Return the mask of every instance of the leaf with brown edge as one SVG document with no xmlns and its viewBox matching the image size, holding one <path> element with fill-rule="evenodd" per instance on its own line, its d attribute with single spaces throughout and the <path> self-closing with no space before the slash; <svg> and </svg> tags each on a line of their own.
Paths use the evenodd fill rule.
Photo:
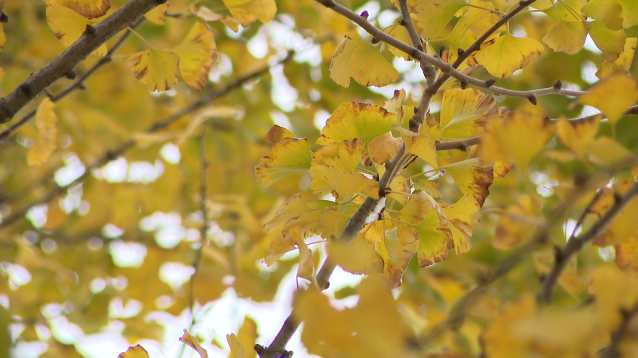
<svg viewBox="0 0 638 358">
<path fill-rule="evenodd" d="M 606 115 L 610 123 L 614 126 L 626 111 L 628 107 L 634 104 L 638 101 L 638 81 L 635 79 L 621 72 L 617 72 L 605 78 L 592 87 L 588 92 L 577 99 L 578 103 L 586 104 L 599 109 Z"/>
<path fill-rule="evenodd" d="M 426 193 L 421 192 L 411 197 L 407 203 L 399 213 L 397 227 L 397 233 L 400 243 L 405 246 L 419 240 L 419 233 L 415 226 L 419 225 L 424 219 L 432 207 L 431 202 L 424 198 Z"/>
<path fill-rule="evenodd" d="M 550 140 L 554 135 L 555 129 L 555 125 L 544 118 L 540 116 L 521 111 L 513 111 L 507 113 L 502 117 L 493 117 L 489 119 L 486 128 L 486 132 L 481 139 L 481 156 L 484 161 L 488 163 L 497 162 L 512 162 L 518 166 L 525 173 L 530 162 L 536 155 Z"/>
<path fill-rule="evenodd" d="M 635 274 L 638 273 L 638 236 L 633 236 L 621 243 L 615 246 L 615 263 L 621 270 Z"/>
<path fill-rule="evenodd" d="M 289 174 L 301 170 L 306 170 L 311 167 L 312 155 L 310 151 L 310 146 L 308 140 L 304 138 L 283 138 L 273 146 L 270 154 L 262 158 L 255 169 L 255 172 L 258 178 L 264 185 L 268 186 L 278 181 Z"/>
<path fill-rule="evenodd" d="M 457 185 L 464 195 L 472 195 L 481 208 L 489 193 L 489 188 L 494 179 L 493 169 L 493 165 L 484 165 L 479 158 L 472 158 L 441 167 L 440 169 L 445 169 L 452 177 Z"/>
<path fill-rule="evenodd" d="M 155 24 L 162 25 L 165 23 L 166 19 L 166 14 L 168 10 L 169 5 L 170 4 L 166 3 L 158 6 L 154 8 L 145 14 L 144 17 L 149 21 Z"/>
<path fill-rule="evenodd" d="M 285 138 L 294 138 L 296 137 L 292 132 L 285 128 L 281 127 L 277 125 L 274 125 L 265 136 L 265 140 L 269 143 L 273 145 Z"/>
<path fill-rule="evenodd" d="M 395 228 L 386 232 L 385 239 L 383 242 L 376 242 L 375 245 L 376 251 L 380 254 L 384 261 L 384 275 L 388 283 L 388 286 L 392 288 L 399 286 L 401 283 L 401 279 L 412 257 L 416 254 L 419 245 L 417 240 L 406 245 L 402 245 L 398 235 L 398 229 Z"/>
<path fill-rule="evenodd" d="M 480 220 L 480 207 L 471 195 L 465 195 L 454 204 L 448 207 L 442 208 L 442 211 L 447 219 L 448 219 L 454 242 L 455 251 L 458 254 L 464 253 L 469 251 L 471 247 L 471 238 L 473 230 L 478 224 Z"/>
<path fill-rule="evenodd" d="M 393 125 L 393 129 L 399 131 L 403 136 L 406 147 L 405 154 L 412 154 L 419 157 L 435 168 L 438 168 L 438 156 L 436 150 L 436 140 L 433 138 L 423 134 L 415 133 L 397 125 Z"/>
<path fill-rule="evenodd" d="M 27 163 L 30 165 L 41 165 L 46 162 L 57 146 L 57 132 L 56 123 L 58 119 L 54 111 L 55 105 L 49 98 L 45 98 L 43 102 L 38 106 L 35 117 L 35 125 L 38 133 L 33 145 L 29 150 L 27 156 Z"/>
<path fill-rule="evenodd" d="M 216 62 L 218 55 L 215 41 L 214 32 L 208 28 L 206 24 L 197 22 L 190 31 L 180 46 L 179 46 L 172 51 L 179 57 L 179 69 L 187 85 L 193 90 L 201 90 L 208 81 L 208 74 L 212 65 Z"/>
<path fill-rule="evenodd" d="M 83 16 L 71 9 L 63 6 L 49 6 L 46 10 L 47 22 L 50 28 L 54 31 L 55 35 L 60 41 L 64 47 L 69 47 L 84 34 L 84 33 L 88 25 L 93 26 L 94 24 Z M 90 54 L 92 55 L 97 56 L 105 56 L 107 52 L 107 48 L 105 44 L 103 44 Z"/>
<path fill-rule="evenodd" d="M 197 338 L 189 333 L 188 330 L 184 329 L 182 337 L 179 338 L 179 340 L 194 350 L 199 354 L 201 358 L 208 358 L 208 354 L 206 350 L 202 348 Z"/>
<path fill-rule="evenodd" d="M 399 123 L 402 123 L 404 115 L 404 110 L 403 105 L 405 101 L 407 95 L 405 89 L 395 90 L 392 98 L 384 102 L 383 108 L 387 110 L 387 111 L 396 115 Z"/>
<path fill-rule="evenodd" d="M 129 69 L 140 82 L 146 85 L 150 91 L 167 91 L 176 84 L 179 73 L 179 58 L 174 52 L 151 49 L 145 51 L 139 52 L 128 57 L 125 62 Z"/>
<path fill-rule="evenodd" d="M 419 234 L 419 244 L 417 256 L 420 267 L 424 267 L 446 260 L 448 256 L 448 251 L 454 247 L 454 242 L 452 232 L 448 224 L 446 219 L 441 217 L 435 210 L 430 210 L 422 222 L 415 227 Z"/>
<path fill-rule="evenodd" d="M 368 150 L 373 160 L 376 165 L 380 165 L 385 164 L 391 161 L 396 155 L 401 148 L 403 144 L 403 140 L 400 138 L 394 138 L 391 133 L 386 133 L 374 139 L 369 143 Z"/>
<path fill-rule="evenodd" d="M 323 145 L 335 142 L 341 142 L 346 140 L 361 139 L 365 139 L 365 146 L 368 147 L 371 141 L 375 138 L 391 131 L 392 125 L 397 122 L 396 116 L 377 105 L 351 102 L 347 102 L 340 105 L 332 114 L 321 131 L 321 135 L 316 143 Z"/>
<path fill-rule="evenodd" d="M 536 227 L 540 225 L 540 217 L 542 205 L 542 198 L 535 196 L 523 195 L 518 199 L 516 203 L 507 208 L 502 214 L 496 229 L 496 234 L 493 241 L 493 246 L 498 249 L 504 250 L 513 248 L 521 245 L 527 242 L 535 232 Z"/>
<path fill-rule="evenodd" d="M 542 44 L 535 40 L 527 38 L 517 38 L 508 33 L 503 36 L 489 41 L 483 44 L 480 50 L 474 56 L 479 63 L 484 66 L 489 73 L 496 77 L 505 78 L 517 70 L 521 69 L 535 61 L 541 54 L 544 48 Z"/>
<path fill-rule="evenodd" d="M 54 6 L 59 5 L 71 9 L 75 12 L 81 15 L 87 19 L 91 19 L 103 16 L 107 13 L 111 6 L 109 0 L 45 0 L 45 3 L 49 6 Z"/>
<path fill-rule="evenodd" d="M 443 139 L 453 140 L 470 138 L 481 135 L 484 130 L 486 116 L 493 114 L 497 111 L 497 105 L 493 98 L 473 89 L 463 89 L 453 88 L 444 91 L 441 108 L 440 125 L 442 128 L 442 135 Z"/>
<path fill-rule="evenodd" d="M 139 344 L 135 346 L 130 346 L 126 351 L 118 355 L 118 358 L 148 358 L 149 356 L 145 349 L 140 345 Z"/>
<path fill-rule="evenodd" d="M 354 172 L 354 171 L 365 153 L 364 140 L 360 139 L 351 140 L 346 140 L 339 142 L 331 143 L 316 150 L 312 157 L 312 165 L 322 165 L 348 172 Z"/>
</svg>

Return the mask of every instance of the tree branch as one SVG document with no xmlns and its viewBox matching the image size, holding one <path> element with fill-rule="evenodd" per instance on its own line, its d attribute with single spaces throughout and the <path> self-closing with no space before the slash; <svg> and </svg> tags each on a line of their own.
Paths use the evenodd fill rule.
<svg viewBox="0 0 638 358">
<path fill-rule="evenodd" d="M 76 90 L 81 89 L 85 89 L 85 81 L 99 69 L 107 63 L 109 63 L 112 59 L 113 54 L 117 51 L 132 34 L 131 29 L 135 29 L 141 25 L 145 20 L 144 16 L 127 28 L 126 32 L 122 35 L 105 56 L 101 57 L 90 69 L 66 88 L 57 94 L 50 97 L 51 101 L 55 103 Z M 0 133 L 0 142 L 7 137 L 15 132 L 20 127 L 28 122 L 36 113 L 36 109 L 34 109 L 19 120 Z"/>
<path fill-rule="evenodd" d="M 366 18 L 359 15 L 341 5 L 333 0 L 315 0 L 325 6 L 353 21 L 371 35 L 378 40 L 383 41 L 415 58 L 439 68 L 444 74 L 448 74 L 460 81 L 492 92 L 497 95 L 501 95 L 513 97 L 528 98 L 535 96 L 541 96 L 555 94 L 577 97 L 586 92 L 560 89 L 552 87 L 527 91 L 520 91 L 507 89 L 493 85 L 493 81 L 485 81 L 479 80 L 464 74 L 457 70 L 451 65 L 433 56 L 431 56 L 385 33 L 368 22 Z"/>
<path fill-rule="evenodd" d="M 0 222 L 0 228 L 8 226 L 25 215 L 34 206 L 46 203 L 55 197 L 66 192 L 69 188 L 75 184 L 83 181 L 89 177 L 90 173 L 94 170 L 115 159 L 138 143 L 134 138 L 127 141 L 116 148 L 108 151 L 90 165 L 81 176 L 64 186 L 56 186 L 46 194 L 40 198 L 25 205 L 7 217 Z M 272 65 L 238 79 L 221 89 L 216 91 L 212 91 L 203 97 L 169 116 L 157 122 L 147 129 L 145 133 L 152 133 L 164 128 L 176 121 L 185 115 L 210 104 L 214 100 L 222 96 L 239 87 L 245 83 L 268 72 L 272 67 L 288 61 L 292 58 L 294 51 L 289 51 L 288 56 Z"/>
<path fill-rule="evenodd" d="M 589 230 L 577 238 L 570 239 L 563 250 L 557 252 L 554 265 L 551 272 L 544 280 L 538 295 L 539 301 L 546 303 L 550 301 L 553 290 L 561 274 L 572 257 L 582 249 L 584 245 L 596 238 L 599 234 L 628 203 L 638 192 L 638 183 L 636 183 L 620 198 L 614 204 Z"/>
<path fill-rule="evenodd" d="M 66 49 L 54 60 L 32 75 L 8 95 L 0 100 L 0 124 L 8 122 L 25 106 L 33 100 L 42 92 L 52 84 L 63 77 L 74 76 L 75 67 L 95 50 L 109 39 L 136 21 L 146 13 L 158 5 L 166 2 L 166 0 L 132 0 L 124 5 L 104 20 L 84 33 L 76 42 Z"/>
</svg>

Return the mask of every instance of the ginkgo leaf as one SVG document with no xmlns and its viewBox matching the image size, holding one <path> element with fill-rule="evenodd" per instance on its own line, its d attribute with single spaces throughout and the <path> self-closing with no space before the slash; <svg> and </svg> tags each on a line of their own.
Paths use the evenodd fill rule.
<svg viewBox="0 0 638 358">
<path fill-rule="evenodd" d="M 483 44 L 480 50 L 474 55 L 479 64 L 483 65 L 490 74 L 496 77 L 505 78 L 517 70 L 521 69 L 535 61 L 541 54 L 544 48 L 542 44 L 535 40 L 528 38 L 517 38 L 507 33 L 503 36 L 489 41 Z"/>
<path fill-rule="evenodd" d="M 50 6 L 46 8 L 47 22 L 50 28 L 54 31 L 55 35 L 60 41 L 64 47 L 69 47 L 82 36 L 85 31 L 87 26 L 93 26 L 93 22 L 69 8 L 62 6 Z M 92 55 L 99 56 L 105 56 L 107 52 L 107 46 L 104 44 L 90 54 Z"/>
<path fill-rule="evenodd" d="M 392 128 L 392 124 L 397 122 L 395 115 L 376 105 L 361 103 L 347 102 L 339 106 L 328 120 L 321 132 L 321 136 L 316 143 L 324 145 L 334 142 L 341 142 L 345 140 L 364 139 L 366 147 L 375 138 L 389 132 Z"/>
<path fill-rule="evenodd" d="M 600 137 L 593 141 L 583 148 L 581 154 L 585 155 L 588 161 L 598 165 L 614 168 L 615 167 L 625 165 L 631 162 L 635 162 L 636 155 L 631 152 L 616 141 L 608 137 Z"/>
<path fill-rule="evenodd" d="M 607 246 L 620 244 L 631 237 L 635 235 L 638 230 L 638 221 L 634 219 L 638 216 L 638 198 L 633 197 L 620 211 L 607 226 L 604 232 L 599 235 L 594 241 L 594 245 L 603 246 Z M 635 184 L 633 181 L 624 181 L 619 183 L 613 188 L 603 188 L 589 211 L 601 218 L 615 202 L 617 195 L 623 195 L 631 186 Z"/>
<path fill-rule="evenodd" d="M 246 27 L 256 20 L 258 20 L 266 24 L 270 22 L 275 16 L 277 11 L 277 7 L 274 0 L 222 0 L 232 15 L 234 17 L 241 22 L 244 27 Z"/>
<path fill-rule="evenodd" d="M 447 259 L 449 249 L 454 248 L 454 242 L 452 232 L 446 221 L 442 221 L 442 217 L 434 210 L 430 210 L 422 222 L 416 226 L 419 236 L 418 259 L 420 267 L 428 266 Z"/>
<path fill-rule="evenodd" d="M 171 51 L 163 51 L 155 49 L 148 50 L 136 53 L 127 58 L 125 63 L 129 69 L 140 82 L 146 85 L 150 91 L 167 91 L 176 84 L 179 73 L 179 57 Z"/>
<path fill-rule="evenodd" d="M 376 165 L 381 165 L 390 162 L 396 155 L 402 146 L 404 141 L 400 138 L 394 138 L 391 133 L 386 133 L 372 140 L 368 146 L 368 150 L 372 159 Z"/>
<path fill-rule="evenodd" d="M 407 30 L 404 26 L 397 24 L 392 26 L 391 26 L 384 30 L 384 32 L 398 40 L 404 43 L 408 44 L 412 44 L 411 39 Z M 392 46 L 388 46 L 388 50 L 393 54 L 398 57 L 400 57 L 407 61 L 414 61 L 415 59 L 411 56 L 405 52 L 398 49 Z"/>
<path fill-rule="evenodd" d="M 236 33 L 239 29 L 240 21 L 234 18 L 215 13 L 215 12 L 204 6 L 200 6 L 198 10 L 192 12 L 198 17 L 205 21 L 220 21 Z"/>
<path fill-rule="evenodd" d="M 621 29 L 615 31 L 608 28 L 603 25 L 598 21 L 594 21 L 589 33 L 596 46 L 602 51 L 606 58 L 606 61 L 615 61 L 625 48 L 625 42 L 627 37 L 625 31 Z"/>
<path fill-rule="evenodd" d="M 360 162 L 365 151 L 364 140 L 360 139 L 356 139 L 354 140 L 346 140 L 329 144 L 316 150 L 312 157 L 312 165 L 314 166 L 321 165 L 352 173 Z"/>
<path fill-rule="evenodd" d="M 201 358 L 208 358 L 208 354 L 206 350 L 202 348 L 197 338 L 189 333 L 188 330 L 184 329 L 182 337 L 179 338 L 179 340 L 194 350 L 199 354 Z"/>
<path fill-rule="evenodd" d="M 269 143 L 274 145 L 275 144 L 281 140 L 285 138 L 295 138 L 296 136 L 291 132 L 287 129 L 276 125 L 269 130 L 265 137 L 265 140 Z"/>
<path fill-rule="evenodd" d="M 545 43 L 556 52 L 565 52 L 569 54 L 576 54 L 582 49 L 586 38 L 592 25 L 584 21 L 561 21 L 549 30 L 542 40 Z"/>
<path fill-rule="evenodd" d="M 523 357 L 528 355 L 528 348 L 530 344 L 527 340 L 517 335 L 512 334 L 512 329 L 527 319 L 532 318 L 536 312 L 536 305 L 534 297 L 530 294 L 526 294 L 517 300 L 506 305 L 502 312 L 490 322 L 482 337 L 483 339 L 484 349 L 487 356 L 495 358 Z"/>
<path fill-rule="evenodd" d="M 595 117 L 589 120 L 584 120 L 576 122 L 571 122 L 566 119 L 559 120 L 557 126 L 557 135 L 561 143 L 575 152 L 579 157 L 581 153 L 583 153 L 588 144 L 592 142 L 595 138 L 597 136 L 600 125 L 600 118 Z M 584 159 L 585 155 L 580 157 Z"/>
<path fill-rule="evenodd" d="M 338 46 L 333 54 L 330 69 L 330 77 L 338 84 L 343 87 L 349 87 L 351 75 L 350 63 L 354 49 L 356 48 L 361 39 L 356 33 L 346 33 L 343 41 Z"/>
<path fill-rule="evenodd" d="M 357 82 L 364 86 L 369 87 L 371 86 L 382 87 L 395 82 L 399 79 L 401 75 L 387 59 L 383 56 L 382 51 L 383 45 L 380 43 L 376 45 L 369 44 L 368 41 L 361 41 L 353 51 L 350 63 L 351 75 Z"/>
<path fill-rule="evenodd" d="M 290 173 L 300 170 L 305 170 L 310 168 L 312 158 L 310 150 L 310 146 L 308 140 L 304 138 L 283 138 L 273 146 L 270 154 L 260 159 L 255 171 L 258 178 L 264 185 L 268 186 L 278 181 Z"/>
<path fill-rule="evenodd" d="M 349 217 L 343 212 L 351 209 L 345 207 L 337 206 L 327 208 L 322 212 L 318 220 L 317 219 L 316 231 L 320 236 L 326 239 L 339 238 L 350 220 L 351 214 Z"/>
<path fill-rule="evenodd" d="M 602 328 L 611 331 L 615 331 L 623 318 L 623 312 L 632 308 L 635 304 L 638 298 L 638 278 L 623 272 L 611 265 L 604 265 L 596 269 L 591 276 L 590 291 L 596 296 L 596 306 Z"/>
<path fill-rule="evenodd" d="M 345 245 L 338 242 L 331 243 L 330 250 L 330 254 L 338 265 L 346 271 L 355 274 L 365 274 L 369 275 L 382 273 L 384 265 L 383 259 L 371 244 L 360 233 L 349 245 Z M 382 220 L 377 222 L 382 225 Z"/>
<path fill-rule="evenodd" d="M 237 334 L 237 338 L 243 347 L 254 347 L 256 340 L 258 336 L 257 331 L 257 326 L 256 322 L 247 315 L 244 319 L 243 323 L 240 328 Z M 256 353 L 254 350 L 250 350 L 247 354 L 247 358 L 256 358 Z"/>
<path fill-rule="evenodd" d="M 425 192 L 435 199 L 441 198 L 441 194 L 439 190 L 439 185 L 437 181 L 433 180 L 425 179 L 412 184 L 412 188 Z"/>
<path fill-rule="evenodd" d="M 471 247 L 471 238 L 473 230 L 478 224 L 480 220 L 480 207 L 471 195 L 466 195 L 454 204 L 448 207 L 441 209 L 448 220 L 450 229 L 453 237 L 455 250 L 457 254 L 468 252 Z"/>
<path fill-rule="evenodd" d="M 38 107 L 35 117 L 35 124 L 37 131 L 37 136 L 32 147 L 29 149 L 27 157 L 27 163 L 30 165 L 41 165 L 47 161 L 51 154 L 57 146 L 57 132 L 56 123 L 58 119 L 54 111 L 55 105 L 49 98 L 46 98 Z"/>
<path fill-rule="evenodd" d="M 423 30 L 423 36 L 427 39 L 431 39 L 437 37 L 445 28 L 447 24 L 458 11 L 467 5 L 466 0 L 436 0 L 432 1 L 419 1 L 416 9 L 417 9 L 416 17 L 418 26 Z"/>
<path fill-rule="evenodd" d="M 111 6 L 109 0 L 45 0 L 45 3 L 49 6 L 54 6 L 59 5 L 73 10 L 77 13 L 88 19 L 96 18 L 105 15 Z"/>
<path fill-rule="evenodd" d="M 384 241 L 375 243 L 375 247 L 376 249 L 384 260 L 384 273 L 389 287 L 393 288 L 399 286 L 401 283 L 401 279 L 412 257 L 416 254 L 419 245 L 418 241 L 414 241 L 404 246 L 399 238 L 397 229 L 395 228 L 386 232 L 385 239 Z"/>
<path fill-rule="evenodd" d="M 473 158 L 458 162 L 439 168 L 446 170 L 452 177 L 464 195 L 471 195 L 481 207 L 489 194 L 489 187 L 493 182 L 494 178 L 493 171 L 493 166 L 482 164 L 479 158 Z"/>
<path fill-rule="evenodd" d="M 505 209 L 499 221 L 493 243 L 495 248 L 504 250 L 513 248 L 526 243 L 540 223 L 540 216 L 542 205 L 542 199 L 537 196 L 522 195 L 516 203 Z"/>
<path fill-rule="evenodd" d="M 406 147 L 405 154 L 412 154 L 419 157 L 435 168 L 438 168 L 438 156 L 436 150 L 436 140 L 433 138 L 423 134 L 415 133 L 397 125 L 394 125 L 393 128 L 402 134 Z"/>
<path fill-rule="evenodd" d="M 503 117 L 493 117 L 487 122 L 486 132 L 481 139 L 481 144 L 482 148 L 481 155 L 483 160 L 488 163 L 493 162 L 514 162 L 521 170 L 526 171 L 530 162 L 554 135 L 555 129 L 551 122 L 540 116 L 521 111 L 513 111 L 508 113 Z"/>
<path fill-rule="evenodd" d="M 246 353 L 245 349 L 241 343 L 240 343 L 235 334 L 227 334 L 226 339 L 229 345 L 231 352 L 231 354 L 232 358 L 246 358 Z"/>
<path fill-rule="evenodd" d="M 126 351 L 118 355 L 118 358 L 149 358 L 149 356 L 145 349 L 140 345 L 139 344 L 135 346 L 130 346 Z"/>
<path fill-rule="evenodd" d="M 614 126 L 626 111 L 628 107 L 634 104 L 638 101 L 638 81 L 631 77 L 619 72 L 611 75 L 599 82 L 594 86 L 585 94 L 576 99 L 580 103 L 589 105 L 599 109 L 606 115 L 610 123 Z"/>
<path fill-rule="evenodd" d="M 0 23 L 0 50 L 2 50 L 7 41 L 7 38 L 4 27 L 4 24 Z M 1 82 L 1 77 L 0 80 Z"/>
<path fill-rule="evenodd" d="M 605 26 L 612 30 L 626 29 L 636 25 L 638 25 L 638 3 L 633 0 L 592 0 L 583 6 L 582 11 L 585 14 L 589 17 L 599 21 Z"/>
<path fill-rule="evenodd" d="M 151 22 L 159 25 L 163 25 L 165 23 L 166 19 L 166 14 L 168 10 L 169 5 L 170 4 L 166 3 L 158 6 L 154 8 L 150 11 L 145 14 L 145 18 Z"/>
<path fill-rule="evenodd" d="M 455 88 L 445 90 L 443 94 L 443 98 L 441 106 L 440 125 L 442 128 L 442 135 L 444 139 L 464 139 L 477 136 L 483 133 L 485 122 L 485 117 L 496 112 L 497 108 L 495 100 L 479 91 L 471 89 L 459 89 Z"/>
<path fill-rule="evenodd" d="M 187 85 L 193 90 L 201 90 L 208 81 L 208 74 L 212 66 L 216 61 L 218 57 L 214 34 L 204 23 L 197 22 L 190 31 L 186 38 L 179 47 L 175 48 L 172 52 L 179 57 L 179 69 Z"/>
<path fill-rule="evenodd" d="M 492 2 L 488 0 L 470 0 L 470 6 L 460 11 L 461 15 L 453 30 L 446 39 L 453 49 L 465 49 L 472 45 L 475 41 L 497 23 L 500 18 L 498 14 L 494 9 Z M 486 41 L 499 36 L 501 31 L 498 29 L 487 38 Z"/>
<path fill-rule="evenodd" d="M 614 73 L 619 72 L 628 73 L 631 67 L 634 56 L 638 42 L 638 39 L 634 38 L 630 38 L 625 41 L 625 45 L 623 51 L 619 55 L 617 59 L 613 62 L 606 60 L 602 63 L 599 69 L 596 73 L 596 75 L 600 80 L 611 75 Z"/>
<path fill-rule="evenodd" d="M 638 273 L 638 237 L 632 235 L 632 237 L 619 244 L 615 246 L 615 263 L 621 270 L 635 274 Z"/>
<path fill-rule="evenodd" d="M 609 167 L 614 167 L 630 161 L 635 157 L 630 151 L 622 146 L 617 142 L 607 137 L 596 138 L 600 124 L 600 115 L 589 120 L 582 120 L 577 122 L 573 122 L 563 119 L 558 122 L 558 136 L 560 140 L 565 146 L 569 148 L 582 160 L 590 161 L 592 163 Z"/>
<path fill-rule="evenodd" d="M 311 183 L 310 187 L 315 193 L 322 194 L 331 193 L 335 194 L 337 201 L 341 202 L 349 200 L 353 194 L 364 194 L 375 199 L 379 199 L 379 188 L 378 183 L 370 179 L 359 173 L 353 173 L 347 172 L 322 165 L 318 165 L 310 167 L 310 173 L 313 179 Z"/>
<path fill-rule="evenodd" d="M 422 222 L 430 210 L 432 204 L 428 201 L 422 198 L 423 196 L 428 195 L 422 192 L 410 198 L 407 203 L 399 213 L 399 221 L 397 224 L 397 233 L 400 243 L 403 245 L 411 244 L 419 239 L 419 231 L 414 227 Z"/>
<path fill-rule="evenodd" d="M 400 124 L 403 120 L 404 116 L 404 110 L 403 105 L 407 96 L 406 90 L 402 89 L 400 90 L 395 90 L 392 98 L 384 102 L 383 108 L 387 110 L 387 111 L 396 115 Z"/>
</svg>

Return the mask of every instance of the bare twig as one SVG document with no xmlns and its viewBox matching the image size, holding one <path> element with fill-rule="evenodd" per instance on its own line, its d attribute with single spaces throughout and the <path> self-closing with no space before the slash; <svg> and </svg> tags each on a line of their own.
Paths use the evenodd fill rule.
<svg viewBox="0 0 638 358">
<path fill-rule="evenodd" d="M 636 183 L 621 197 L 617 199 L 614 205 L 587 231 L 578 237 L 570 239 L 563 250 L 557 252 L 552 270 L 544 280 L 538 296 L 539 301 L 546 303 L 549 302 L 554 288 L 561 274 L 570 260 L 572 256 L 579 252 L 585 245 L 596 238 L 600 233 L 638 192 L 638 183 Z"/>
<path fill-rule="evenodd" d="M 66 192 L 69 188 L 75 184 L 83 181 L 89 177 L 90 173 L 94 170 L 115 159 L 123 153 L 137 144 L 137 140 L 133 138 L 125 142 L 115 149 L 107 151 L 104 155 L 87 167 L 83 175 L 64 186 L 56 186 L 43 196 L 36 200 L 29 203 L 18 209 L 11 215 L 5 218 L 0 223 L 0 228 L 8 226 L 25 215 L 34 206 L 46 203 L 55 197 Z M 176 121 L 185 115 L 210 104 L 214 100 L 222 96 L 239 87 L 245 83 L 268 72 L 273 66 L 289 61 L 295 52 L 290 51 L 286 57 L 271 66 L 267 66 L 253 73 L 238 79 L 224 87 L 216 91 L 212 91 L 198 100 L 185 107 L 173 114 L 155 123 L 145 131 L 147 133 L 152 133 L 164 128 Z"/>
<path fill-rule="evenodd" d="M 200 209 L 202 213 L 202 225 L 200 229 L 200 245 L 196 251 L 193 263 L 194 272 L 190 279 L 190 286 L 189 299 L 191 314 L 191 331 L 195 323 L 195 317 L 194 308 L 195 300 L 194 293 L 195 279 L 198 272 L 199 264 L 201 260 L 204 245 L 207 245 L 208 220 L 207 213 L 207 177 L 206 173 L 208 168 L 209 163 L 206 156 L 206 151 L 205 136 L 207 123 L 202 124 L 202 133 L 197 138 L 199 147 L 200 161 Z"/>
<path fill-rule="evenodd" d="M 586 121 L 591 120 L 598 117 L 603 120 L 607 116 L 602 113 L 599 113 L 595 114 L 583 117 L 568 120 L 571 122 L 575 122 Z M 625 115 L 638 115 L 638 105 L 627 108 L 629 109 L 623 114 Z M 555 119 L 552 121 L 556 121 L 559 119 Z"/>
<path fill-rule="evenodd" d="M 59 79 L 72 74 L 78 64 L 109 39 L 136 21 L 146 13 L 158 5 L 166 2 L 166 0 L 132 0 L 121 7 L 103 21 L 93 27 L 87 27 L 87 31 L 73 44 L 66 49 L 55 59 L 47 65 L 32 75 L 8 95 L 0 100 L 0 124 L 8 122 L 25 106 L 33 100 L 48 87 Z"/>
<path fill-rule="evenodd" d="M 132 33 L 129 29 L 137 29 L 146 19 L 142 17 L 130 26 L 107 53 L 106 55 L 102 57 L 85 73 L 77 79 L 69 86 L 57 94 L 50 97 L 52 102 L 57 102 L 76 90 L 85 88 L 85 83 L 87 79 L 103 66 L 111 61 L 113 55 L 124 43 L 131 35 Z M 0 142 L 7 137 L 15 132 L 20 127 L 29 121 L 36 114 L 36 109 L 34 109 L 25 115 L 6 129 L 0 133 Z"/>
</svg>

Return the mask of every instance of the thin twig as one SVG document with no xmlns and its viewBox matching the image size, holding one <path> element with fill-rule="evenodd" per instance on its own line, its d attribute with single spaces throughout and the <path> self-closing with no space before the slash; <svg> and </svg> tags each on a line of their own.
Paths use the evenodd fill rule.
<svg viewBox="0 0 638 358">
<path fill-rule="evenodd" d="M 32 75 L 8 95 L 0 100 L 0 124 L 8 122 L 25 106 L 56 81 L 64 77 L 73 77 L 76 66 L 109 39 L 135 22 L 146 13 L 158 5 L 166 2 L 166 0 L 132 0 L 121 7 L 95 26 L 89 26 L 78 40 L 66 49 L 54 60 Z"/>
<path fill-rule="evenodd" d="M 193 264 L 194 272 L 190 279 L 190 289 L 189 298 L 191 314 L 191 324 L 190 329 L 191 331 L 195 323 L 195 315 L 194 310 L 195 300 L 194 293 L 195 279 L 198 272 L 199 266 L 201 259 L 204 245 L 207 245 L 208 220 L 207 213 L 207 173 L 206 175 L 209 163 L 206 156 L 206 149 L 205 138 L 207 123 L 202 124 L 202 133 L 197 138 L 199 147 L 200 161 L 200 210 L 202 213 L 202 225 L 200 229 L 200 245 L 195 253 Z"/>
<path fill-rule="evenodd" d="M 69 86 L 57 94 L 50 97 L 50 100 L 55 103 L 76 90 L 81 89 L 85 89 L 85 84 L 86 80 L 105 64 L 111 62 L 113 54 L 119 49 L 130 36 L 132 33 L 129 29 L 134 29 L 140 26 L 145 20 L 144 16 L 129 27 L 108 52 L 105 56 L 101 57 L 89 70 L 77 79 Z M 36 113 L 36 109 L 34 109 L 0 133 L 0 142 L 7 137 L 15 132 L 15 130 L 28 122 Z"/>
<path fill-rule="evenodd" d="M 72 186 L 77 183 L 84 181 L 89 176 L 92 171 L 117 158 L 123 153 L 137 144 L 137 140 L 133 138 L 125 142 L 115 149 L 107 151 L 97 160 L 87 167 L 84 173 L 76 179 L 66 185 L 62 186 L 57 185 L 46 194 L 38 199 L 29 203 L 18 209 L 11 215 L 3 219 L 0 223 L 0 227 L 8 226 L 25 215 L 34 206 L 46 203 L 52 199 L 66 192 Z M 152 133 L 164 128 L 176 121 L 185 115 L 210 104 L 214 100 L 241 86 L 245 83 L 268 72 L 272 67 L 288 61 L 292 58 L 294 51 L 289 51 L 288 55 L 283 59 L 277 62 L 271 66 L 267 66 L 253 73 L 238 79 L 221 89 L 216 91 L 212 91 L 203 97 L 162 120 L 155 122 L 152 126 L 147 129 L 145 133 Z"/>
<path fill-rule="evenodd" d="M 582 249 L 584 245 L 595 239 L 600 233 L 629 202 L 638 192 L 638 183 L 636 183 L 621 197 L 617 199 L 614 205 L 587 231 L 578 237 L 568 241 L 564 249 L 557 252 L 555 259 L 554 265 L 549 275 L 545 277 L 538 296 L 539 302 L 547 303 L 550 301 L 553 290 L 561 274 L 572 257 Z"/>
</svg>

